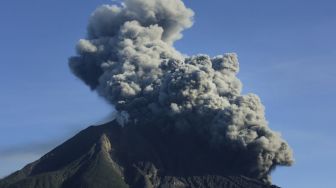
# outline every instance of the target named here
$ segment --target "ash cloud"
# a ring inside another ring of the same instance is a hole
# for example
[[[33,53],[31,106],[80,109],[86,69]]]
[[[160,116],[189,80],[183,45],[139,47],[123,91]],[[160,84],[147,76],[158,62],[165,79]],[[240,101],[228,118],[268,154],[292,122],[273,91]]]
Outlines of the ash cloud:
[[[230,148],[230,151],[243,151],[236,153],[245,154],[236,156],[237,160],[249,158],[252,162],[244,168],[244,173],[252,177],[269,181],[269,174],[278,165],[291,165],[293,161],[292,152],[287,143],[281,138],[280,134],[271,130],[265,118],[264,108],[258,96],[254,94],[241,95],[242,84],[236,76],[239,70],[237,55],[233,53],[229,53],[214,57],[206,55],[184,56],[173,47],[174,42],[182,37],[181,31],[192,26],[194,12],[186,7],[181,0],[126,0],[120,5],[104,5],[98,8],[91,16],[88,27],[88,33],[86,39],[81,39],[77,45],[77,56],[70,57],[69,64],[74,74],[81,79],[92,89],[114,106],[120,115],[118,122],[124,124],[131,122],[138,124],[142,122],[169,122],[169,126],[173,126],[179,131],[197,130],[207,137],[209,143],[218,148]]]

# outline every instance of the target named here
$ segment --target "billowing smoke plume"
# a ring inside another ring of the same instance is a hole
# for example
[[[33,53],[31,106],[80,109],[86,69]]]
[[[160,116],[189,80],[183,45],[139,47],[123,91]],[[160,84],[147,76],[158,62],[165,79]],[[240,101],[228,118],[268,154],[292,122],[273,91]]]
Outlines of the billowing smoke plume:
[[[70,59],[70,66],[75,75],[82,79],[90,87],[115,106],[119,113],[118,121],[122,123],[131,122],[139,123],[146,121],[166,120],[171,125],[182,131],[197,130],[207,135],[209,142],[214,145],[245,151],[244,155],[248,155],[253,161],[246,169],[246,173],[253,177],[261,179],[267,179],[270,171],[278,165],[291,165],[293,160],[291,150],[285,141],[268,127],[264,114],[264,108],[257,96],[253,94],[241,95],[241,81],[235,76],[239,70],[237,56],[231,53],[218,56],[212,58],[206,55],[199,55],[188,57],[181,55],[173,46],[174,42],[182,37],[181,31],[192,26],[193,11],[185,7],[181,0],[125,0],[121,6],[113,5],[105,5],[98,8],[92,15],[89,22],[87,38],[80,40],[77,46],[78,55]],[[236,156],[238,161],[240,156]]]

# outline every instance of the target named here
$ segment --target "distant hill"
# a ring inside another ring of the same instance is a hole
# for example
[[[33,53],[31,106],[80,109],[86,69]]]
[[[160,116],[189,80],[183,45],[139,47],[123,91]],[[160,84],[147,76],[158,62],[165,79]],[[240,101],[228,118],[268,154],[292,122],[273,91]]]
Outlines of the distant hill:
[[[115,121],[99,126],[92,126],[82,131],[75,136],[51,151],[38,160],[26,166],[21,170],[14,173],[0,181],[0,188],[277,188],[277,186],[269,185],[255,179],[249,178],[229,167],[225,168],[221,164],[218,156],[213,156],[203,143],[187,135],[174,135],[172,136],[148,133],[148,130],[144,131],[136,126],[130,126],[122,127]]]

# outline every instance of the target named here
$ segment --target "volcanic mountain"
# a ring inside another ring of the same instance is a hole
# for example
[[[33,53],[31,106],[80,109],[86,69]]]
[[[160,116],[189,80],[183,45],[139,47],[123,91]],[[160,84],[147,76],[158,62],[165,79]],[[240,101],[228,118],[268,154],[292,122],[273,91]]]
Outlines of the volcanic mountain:
[[[116,120],[100,126],[89,127],[36,161],[17,172],[0,181],[0,188],[175,188],[270,188],[270,173],[278,166],[289,166],[294,162],[291,148],[278,132],[271,130],[265,116],[265,109],[259,97],[253,93],[242,94],[243,85],[237,76],[239,69],[238,56],[234,53],[226,53],[214,57],[204,54],[188,55],[175,49],[174,42],[183,37],[183,31],[193,25],[194,12],[184,4],[182,0],[124,0],[100,6],[90,15],[86,36],[79,40],[76,46],[76,54],[69,58],[69,66],[74,75],[107,101],[116,112]],[[216,26],[228,26],[223,18]],[[204,45],[195,37],[195,44]]]
[[[232,166],[221,164],[221,158],[225,157],[225,153],[219,153],[213,154],[212,149],[195,134],[179,133],[165,130],[165,134],[152,128],[145,129],[150,126],[140,126],[136,125],[120,126],[117,121],[113,121],[99,126],[92,126],[80,132],[72,138],[51,151],[38,160],[26,166],[21,170],[14,173],[0,181],[0,188],[276,188],[276,186],[266,184],[261,181],[246,176],[240,173],[239,169],[234,169],[235,165],[234,159],[232,159]]]

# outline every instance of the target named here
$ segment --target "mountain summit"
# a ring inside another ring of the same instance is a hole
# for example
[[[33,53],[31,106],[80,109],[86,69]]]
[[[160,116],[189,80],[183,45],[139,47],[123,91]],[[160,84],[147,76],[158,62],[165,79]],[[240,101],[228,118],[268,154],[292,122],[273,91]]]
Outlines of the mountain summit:
[[[148,132],[155,131],[153,128],[145,130],[144,127],[133,125],[122,127],[115,121],[99,126],[92,126],[82,131],[67,141],[51,151],[38,160],[26,166],[21,170],[16,172],[0,181],[0,188],[216,188],[276,188],[276,186],[269,185],[255,179],[244,176],[244,174],[239,174],[239,169],[234,169],[234,159],[231,166],[221,164],[220,158],[226,155],[223,153],[212,154],[211,148],[207,146],[194,134],[189,135],[171,132],[170,136],[156,132]]]

